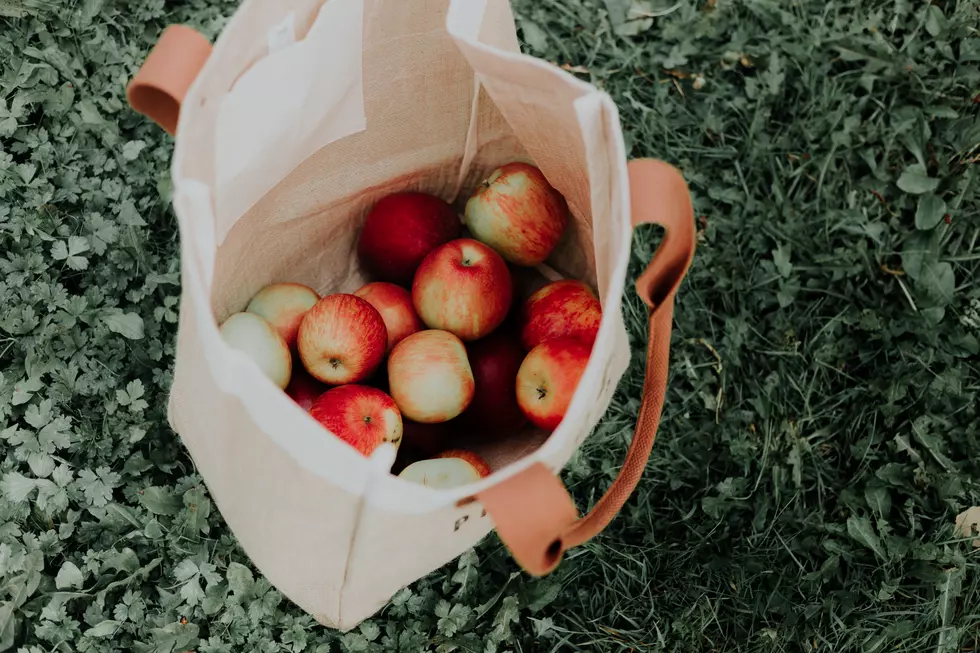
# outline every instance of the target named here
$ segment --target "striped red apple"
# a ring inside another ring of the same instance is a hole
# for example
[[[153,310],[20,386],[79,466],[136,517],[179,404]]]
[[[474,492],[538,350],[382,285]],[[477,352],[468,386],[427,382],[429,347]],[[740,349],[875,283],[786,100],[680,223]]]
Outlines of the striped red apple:
[[[591,346],[596,338],[601,320],[601,307],[599,301],[589,287],[581,281],[573,280],[560,280],[544,286],[530,296],[523,305],[521,313],[521,342],[528,351],[544,342],[559,338],[569,337],[577,339]]]
[[[369,457],[381,443],[391,443],[397,447],[402,440],[403,426],[400,412],[391,397],[378,389],[367,386],[352,384],[337,387],[327,391],[314,402],[310,411],[311,416],[329,431],[364,455]]]
[[[297,346],[300,359],[308,372],[319,381],[333,385],[356,383],[368,378],[382,362],[387,348],[387,330],[383,319],[379,312],[366,300],[351,294],[336,293],[325,297],[306,313],[299,327]]]
[[[530,351],[524,360],[517,375],[517,401],[524,413],[535,426],[550,431],[556,429],[563,419],[587,365],[592,348],[580,340],[572,338],[561,338],[544,342]]]

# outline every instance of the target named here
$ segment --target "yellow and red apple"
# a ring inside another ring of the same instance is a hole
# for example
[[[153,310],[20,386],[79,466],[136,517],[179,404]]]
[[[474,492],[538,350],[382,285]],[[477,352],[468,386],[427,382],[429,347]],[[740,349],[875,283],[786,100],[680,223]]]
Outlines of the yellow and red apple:
[[[473,451],[462,449],[450,449],[442,452],[434,457],[440,459],[455,458],[460,459],[468,463],[474,467],[481,478],[489,476],[492,472],[488,463],[480,456]]]
[[[307,311],[315,305],[320,298],[316,292],[307,286],[296,283],[275,283],[264,288],[255,295],[246,307],[246,311],[261,316],[274,326],[290,348],[295,346],[298,329],[303,317]]]
[[[543,262],[558,243],[569,219],[567,203],[562,195],[552,187],[538,168],[524,162],[512,162],[495,169],[469,199],[465,208],[465,223],[475,238],[489,245],[511,263],[524,266],[534,266]]]
[[[412,463],[399,473],[399,477],[412,482],[434,489],[450,489],[481,480],[480,472],[470,462],[457,457],[448,458],[428,459]]]
[[[427,424],[445,422],[462,413],[471,402],[474,392],[474,380],[463,343],[450,332],[438,330],[424,330],[409,336],[396,345],[388,359],[388,382],[391,395],[404,416],[416,422]]]
[[[232,315],[220,325],[219,332],[225,343],[231,347],[246,354],[275,385],[284,389],[289,384],[292,372],[292,360],[289,348],[285,341],[273,325],[255,313],[241,312]]]
[[[507,316],[512,300],[512,282],[505,262],[495,251],[483,243],[470,239],[457,239],[439,247],[427,256],[417,270],[412,287],[412,299],[416,312],[429,328],[447,331],[466,341],[475,340],[487,335],[499,326]]]

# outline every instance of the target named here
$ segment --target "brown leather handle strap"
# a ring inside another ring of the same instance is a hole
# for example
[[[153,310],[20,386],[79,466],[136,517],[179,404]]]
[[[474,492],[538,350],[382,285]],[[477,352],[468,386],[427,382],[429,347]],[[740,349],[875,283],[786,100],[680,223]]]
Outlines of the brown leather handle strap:
[[[674,295],[693,258],[695,235],[692,206],[686,183],[676,169],[660,161],[638,160],[630,163],[631,217],[634,227],[644,222],[656,222],[666,227],[666,233],[651,263],[637,281],[637,291],[649,307],[648,342],[645,379],[636,430],[621,471],[605,494],[587,515],[580,519],[569,494],[559,478],[540,463],[476,495],[494,521],[499,536],[522,567],[532,575],[545,575],[556,567],[564,551],[587,541],[603,530],[620,510],[637,485],[650,455],[658,427],[666,390]]]
[[[127,87],[127,100],[133,109],[151,119],[171,135],[175,134],[181,105],[191,84],[210,55],[212,47],[205,37],[191,28],[181,25],[172,25],[166,28],[138,72]]]

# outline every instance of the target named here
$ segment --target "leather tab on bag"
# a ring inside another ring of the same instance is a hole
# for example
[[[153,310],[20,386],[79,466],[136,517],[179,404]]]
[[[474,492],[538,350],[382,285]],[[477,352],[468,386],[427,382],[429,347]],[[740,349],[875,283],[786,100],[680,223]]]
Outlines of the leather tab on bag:
[[[672,166],[662,161],[651,159],[637,159],[628,163],[631,198],[631,221],[634,227],[647,223],[654,222],[661,224],[666,230],[663,240],[645,272],[641,274],[636,283],[637,292],[646,304],[652,308],[661,305],[667,297],[675,292],[686,274],[693,258],[695,243],[695,233],[692,204],[687,184],[680,172]]]
[[[209,41],[197,31],[182,25],[173,25],[166,28],[140,69],[127,87],[127,100],[133,109],[151,119],[171,135],[175,134],[181,105],[189,88],[210,55],[212,47]]]
[[[494,521],[496,531],[520,566],[532,575],[541,576],[548,574],[557,566],[566,547],[557,534],[565,532],[577,519],[578,512],[562,482],[543,464],[539,462],[505,481],[478,493],[477,498]]]

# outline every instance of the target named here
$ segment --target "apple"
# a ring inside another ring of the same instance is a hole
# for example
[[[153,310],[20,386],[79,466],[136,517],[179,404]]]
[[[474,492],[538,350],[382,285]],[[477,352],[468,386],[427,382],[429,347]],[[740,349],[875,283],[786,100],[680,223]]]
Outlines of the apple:
[[[424,329],[424,325],[415,312],[412,302],[411,294],[404,288],[391,283],[383,282],[372,282],[361,287],[353,294],[367,301],[379,311],[385,324],[387,332],[387,345],[386,352],[390,352],[395,345],[407,336]]]
[[[516,385],[518,404],[531,422],[540,429],[554,430],[563,419],[589,359],[592,347],[572,337],[545,341],[530,351],[518,371]]]
[[[428,253],[440,245],[459,237],[461,224],[453,208],[445,201],[432,195],[418,192],[403,192],[387,196],[379,201],[368,214],[358,242],[358,255],[365,268],[376,278],[408,287],[411,283],[416,269]]]
[[[398,450],[398,454],[391,473],[396,475],[410,464],[423,459],[431,458],[446,448],[451,437],[454,421],[430,424],[421,424],[403,417],[403,436],[402,443]]]
[[[298,283],[277,283],[265,287],[254,296],[246,307],[246,311],[263,317],[274,326],[290,348],[295,346],[298,329],[304,314],[320,300],[319,295],[309,287]]]
[[[467,345],[467,354],[475,382],[474,397],[470,405],[460,418],[468,429],[489,433],[508,435],[520,428],[525,422],[525,417],[517,403],[516,390],[516,376],[525,356],[525,352],[515,336],[499,330],[487,337]]]
[[[381,363],[386,352],[387,332],[382,316],[368,301],[351,294],[338,293],[326,296],[307,312],[300,325],[297,342],[299,356],[306,370],[319,381],[333,385],[359,382],[369,377]]]
[[[412,463],[399,473],[399,477],[434,489],[450,489],[478,481],[481,477],[479,471],[470,463],[460,458],[450,457],[449,458],[427,459]]]
[[[380,444],[387,442],[397,447],[402,440],[403,428],[401,415],[392,398],[376,388],[354,384],[336,387],[324,393],[314,402],[310,411],[311,416],[332,433],[364,455],[369,457]]]
[[[512,283],[508,269],[500,255],[486,245],[475,240],[463,238],[449,242],[432,251],[419,266],[412,285],[412,300],[417,313],[429,328],[447,331],[466,341],[475,340],[487,335],[500,325],[506,317],[512,301]]]
[[[436,456],[435,459],[455,458],[463,460],[472,465],[477,472],[480,478],[488,477],[492,472],[489,465],[484,459],[474,452],[468,450],[458,449],[444,451]]]
[[[564,197],[551,186],[539,169],[527,163],[513,162],[497,168],[475,191],[466,204],[464,222],[475,238],[489,245],[510,262],[524,266],[535,266],[543,262],[557,245],[569,219],[568,207]]]
[[[445,422],[461,414],[471,402],[474,392],[474,380],[463,343],[451,333],[439,330],[427,330],[415,333],[402,340],[391,352],[388,362],[388,380],[391,394],[403,415],[413,421],[425,424]]]
[[[328,386],[315,379],[300,365],[295,368],[288,386],[286,388],[286,394],[305,411],[309,412],[312,405],[317,398],[328,390]]]
[[[601,320],[602,313],[599,301],[587,285],[577,280],[561,280],[549,284],[541,288],[530,296],[523,305],[521,315],[521,342],[528,351],[542,343],[552,339],[570,337],[578,339],[591,346],[596,338]]]
[[[273,325],[263,318],[253,313],[242,312],[231,315],[219,328],[220,335],[227,345],[246,354],[274,384],[283,389],[289,384],[292,372],[292,360],[290,351],[285,341]]]
[[[426,424],[415,422],[409,419],[403,419],[404,431],[403,446],[418,453],[420,458],[426,458],[434,455],[445,448],[451,434],[449,426],[450,422],[445,422]]]

